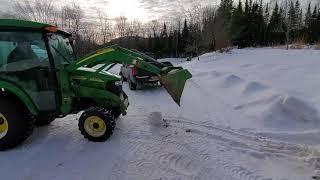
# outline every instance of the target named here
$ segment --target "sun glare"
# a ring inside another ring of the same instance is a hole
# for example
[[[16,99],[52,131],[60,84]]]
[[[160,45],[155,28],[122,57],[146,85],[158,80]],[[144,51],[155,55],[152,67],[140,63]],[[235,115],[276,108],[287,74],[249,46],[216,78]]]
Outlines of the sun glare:
[[[129,19],[138,19],[142,21],[147,21],[148,19],[148,15],[145,9],[141,7],[140,6],[138,0],[110,0],[107,6],[107,8],[106,12],[110,17],[125,16]]]

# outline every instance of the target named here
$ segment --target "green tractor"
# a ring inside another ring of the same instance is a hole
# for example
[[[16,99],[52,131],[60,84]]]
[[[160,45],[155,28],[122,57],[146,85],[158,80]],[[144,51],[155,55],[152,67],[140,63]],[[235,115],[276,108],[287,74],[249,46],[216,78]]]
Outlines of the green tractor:
[[[130,64],[158,75],[161,83],[166,89],[175,102],[179,105],[185,82],[193,76],[186,70],[180,67],[167,66],[160,63],[156,64],[145,61],[146,55],[117,46],[106,47],[80,59],[76,59],[71,40],[71,35],[51,25],[28,21],[0,19],[0,119],[0,150],[12,148],[23,142],[32,132],[35,125],[47,125],[56,118],[83,111],[78,124],[81,134],[90,141],[99,142],[107,140],[112,134],[115,127],[115,121],[121,114],[126,116],[126,111],[129,104],[127,95],[122,90],[122,84],[121,77],[106,71],[116,64]]]

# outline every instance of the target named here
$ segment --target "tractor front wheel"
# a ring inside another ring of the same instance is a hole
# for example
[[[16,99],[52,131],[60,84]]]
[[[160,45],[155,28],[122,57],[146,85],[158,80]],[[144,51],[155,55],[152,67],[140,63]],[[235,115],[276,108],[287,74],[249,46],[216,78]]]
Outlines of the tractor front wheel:
[[[101,142],[107,140],[113,133],[113,131],[115,127],[115,122],[113,114],[112,116],[112,111],[101,107],[93,107],[86,110],[84,111],[79,120],[78,126],[81,133],[84,137],[90,141],[97,142]]]
[[[26,139],[30,136],[33,131],[34,127],[34,119],[32,115],[23,107],[19,104],[15,102],[13,102],[8,99],[1,99],[0,104],[0,150],[4,150],[15,147],[16,146],[20,144]]]

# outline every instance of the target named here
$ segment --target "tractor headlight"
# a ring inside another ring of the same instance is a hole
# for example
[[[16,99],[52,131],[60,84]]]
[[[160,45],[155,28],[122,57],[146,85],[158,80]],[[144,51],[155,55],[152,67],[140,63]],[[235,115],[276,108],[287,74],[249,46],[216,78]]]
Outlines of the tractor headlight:
[[[114,85],[115,83],[115,86],[122,86],[122,81],[115,81]]]

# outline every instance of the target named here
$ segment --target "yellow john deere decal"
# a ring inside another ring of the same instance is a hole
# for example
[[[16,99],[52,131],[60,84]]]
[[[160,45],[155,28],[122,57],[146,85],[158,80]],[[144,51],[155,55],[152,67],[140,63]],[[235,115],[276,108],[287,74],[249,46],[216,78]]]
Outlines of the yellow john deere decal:
[[[100,51],[96,52],[96,53],[81,60],[76,63],[79,64],[84,62],[92,58],[96,57],[105,53],[111,52],[115,50],[112,48],[107,48],[105,49],[104,49]]]

